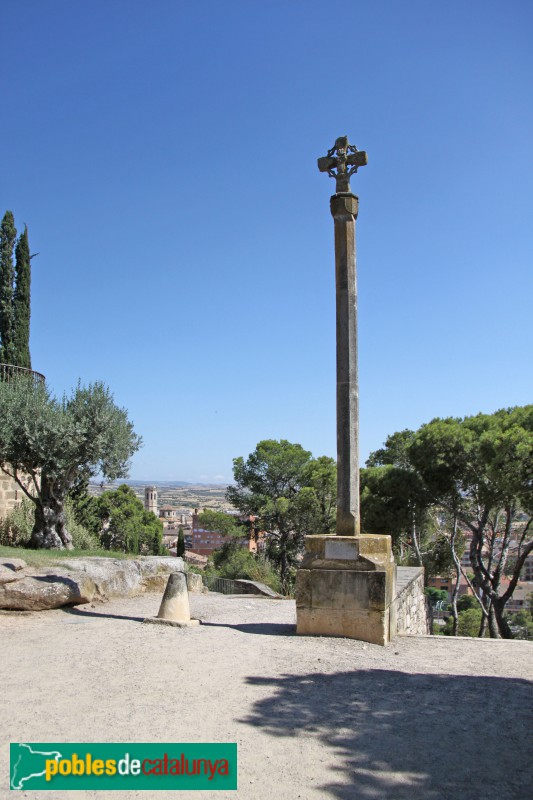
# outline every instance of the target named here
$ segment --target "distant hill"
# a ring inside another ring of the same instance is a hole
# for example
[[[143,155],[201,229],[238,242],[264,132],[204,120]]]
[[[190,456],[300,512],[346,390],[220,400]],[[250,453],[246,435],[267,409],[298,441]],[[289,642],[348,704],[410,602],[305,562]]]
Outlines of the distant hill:
[[[225,489],[228,484],[224,483],[215,483],[189,482],[174,480],[148,480],[120,479],[113,482],[105,483],[105,486],[117,486],[122,484],[126,484],[133,487],[142,487],[154,485],[160,487],[201,487],[217,489]],[[101,481],[91,481],[91,485],[100,486]]]
[[[160,486],[178,486],[183,487],[192,485],[191,483],[182,481],[169,481],[147,480],[142,480],[122,479],[119,483],[124,483],[131,486],[147,486],[151,485]]]
[[[200,483],[193,484],[189,482],[179,481],[170,481],[121,479],[113,482],[103,484],[93,480],[89,485],[89,494],[93,496],[100,496],[103,492],[115,489],[122,484],[128,484],[140,500],[144,501],[145,486],[155,486],[158,494],[158,506],[169,504],[178,509],[183,509],[191,512],[197,508],[201,509],[208,508],[213,510],[228,511],[232,510],[232,507],[225,498],[227,484]]]

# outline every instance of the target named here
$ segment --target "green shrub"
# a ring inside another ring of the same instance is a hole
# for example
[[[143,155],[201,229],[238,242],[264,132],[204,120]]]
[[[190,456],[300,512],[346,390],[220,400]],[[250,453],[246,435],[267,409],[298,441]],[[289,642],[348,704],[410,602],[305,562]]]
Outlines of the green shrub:
[[[73,545],[76,550],[95,550],[101,548],[100,539],[91,533],[82,525],[76,520],[73,506],[70,500],[65,503],[65,510],[67,529],[70,533],[72,537],[72,541]]]
[[[0,520],[0,544],[9,546],[20,547],[25,547],[30,540],[34,523],[34,504],[25,498],[21,503],[14,508],[3,520]]]
[[[508,621],[514,636],[514,638],[533,641],[533,620],[531,614],[531,609],[524,609],[508,616]]]
[[[264,583],[275,591],[280,592],[280,577],[268,560],[261,556],[255,556],[247,550],[231,543],[214,553],[212,562],[207,565],[206,574],[229,579],[246,579]]]
[[[458,612],[466,611],[471,608],[475,608],[480,609],[479,604],[477,599],[472,595],[465,594],[458,598],[457,602],[457,606]]]
[[[434,608],[439,602],[445,602],[448,597],[448,592],[445,590],[440,590],[433,587],[426,587],[424,590],[425,595],[428,597],[431,604]]]
[[[458,615],[458,625],[457,636],[464,636],[477,637],[480,629],[482,614],[481,608],[470,608],[460,612]],[[453,625],[453,620],[451,616],[446,622],[444,629],[444,635],[452,635]]]
[[[205,571],[204,569],[186,562],[184,563],[185,571],[185,572],[203,575]]]

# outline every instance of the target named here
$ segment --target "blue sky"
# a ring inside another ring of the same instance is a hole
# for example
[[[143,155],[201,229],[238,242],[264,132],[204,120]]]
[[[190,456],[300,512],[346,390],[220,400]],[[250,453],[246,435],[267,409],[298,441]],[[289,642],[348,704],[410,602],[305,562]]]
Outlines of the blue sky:
[[[27,222],[33,259],[31,351],[33,363],[59,395],[81,381],[105,380],[144,438],[144,448],[133,458],[131,478],[228,482],[234,456],[247,456],[262,438],[290,439],[317,454],[335,455],[335,316],[333,227],[328,204],[335,184],[315,164],[341,134],[368,152],[369,162],[351,181],[361,201],[358,220],[359,338],[362,461],[394,431],[418,426],[436,416],[459,416],[532,402],[531,325],[533,234],[533,4],[527,0],[448,2],[374,0],[333,5],[321,0],[210,0],[206,2],[118,0],[22,0],[3,5],[1,38],[2,168],[0,211],[13,210],[19,230]]]

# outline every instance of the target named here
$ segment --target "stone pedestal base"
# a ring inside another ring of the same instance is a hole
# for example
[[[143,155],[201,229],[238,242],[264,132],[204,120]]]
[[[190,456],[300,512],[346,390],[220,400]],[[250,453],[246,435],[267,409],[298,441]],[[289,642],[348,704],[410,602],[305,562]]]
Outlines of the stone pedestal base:
[[[296,581],[297,633],[304,635],[320,635],[352,638],[384,646],[394,634],[394,622],[391,618],[391,608],[395,595],[396,569],[392,553],[390,536],[362,535],[357,536],[315,535],[306,537],[305,543],[306,551]]]

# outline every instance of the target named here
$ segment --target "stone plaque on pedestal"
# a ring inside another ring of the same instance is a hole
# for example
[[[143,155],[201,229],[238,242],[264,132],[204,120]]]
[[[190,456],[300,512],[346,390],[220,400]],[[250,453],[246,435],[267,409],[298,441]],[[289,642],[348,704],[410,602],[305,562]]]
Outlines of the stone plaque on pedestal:
[[[297,633],[353,638],[381,645],[387,644],[394,629],[394,619],[391,626],[391,607],[395,594],[395,583],[396,569],[392,553],[390,536],[366,535],[362,534],[357,537],[342,537],[334,535],[314,535],[306,537],[306,552],[296,577]]]

